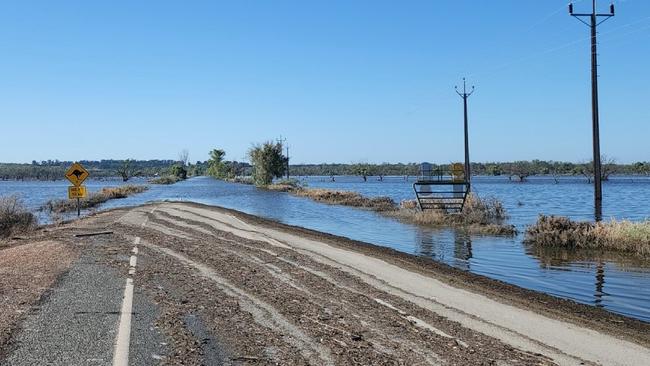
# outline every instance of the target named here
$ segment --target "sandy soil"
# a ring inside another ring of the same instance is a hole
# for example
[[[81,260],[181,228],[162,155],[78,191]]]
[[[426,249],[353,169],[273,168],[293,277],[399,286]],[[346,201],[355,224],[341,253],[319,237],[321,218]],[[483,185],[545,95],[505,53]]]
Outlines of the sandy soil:
[[[161,361],[167,364],[241,364],[332,365],[336,364],[385,365],[578,365],[582,364],[627,365],[650,364],[650,325],[598,309],[526,290],[454,269],[442,264],[375,246],[300,228],[292,227],[229,210],[189,203],[161,203],[105,212],[72,224],[75,230],[112,230],[116,243],[127,243],[136,236],[141,238],[135,286],[160,307],[157,325],[171,341],[170,350]],[[129,265],[112,259],[110,250],[97,261],[126,272]],[[83,240],[84,245],[93,245],[93,236]],[[58,246],[54,250],[64,254],[67,246]]]

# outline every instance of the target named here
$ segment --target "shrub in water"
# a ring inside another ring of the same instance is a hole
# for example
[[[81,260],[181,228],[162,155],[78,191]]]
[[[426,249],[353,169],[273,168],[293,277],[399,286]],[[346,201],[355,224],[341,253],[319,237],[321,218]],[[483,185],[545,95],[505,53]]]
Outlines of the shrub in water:
[[[574,221],[566,217],[540,215],[537,222],[526,230],[526,242],[543,247],[559,247],[573,249],[579,248],[590,249],[602,249],[629,252],[644,255],[650,255],[650,221],[638,222],[625,221],[590,222]]]

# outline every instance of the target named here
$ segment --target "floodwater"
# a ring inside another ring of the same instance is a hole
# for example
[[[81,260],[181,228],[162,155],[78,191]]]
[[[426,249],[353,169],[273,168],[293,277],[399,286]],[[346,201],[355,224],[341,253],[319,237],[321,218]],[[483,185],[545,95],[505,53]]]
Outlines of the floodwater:
[[[160,200],[184,200],[226,207],[296,225],[396,249],[408,253],[430,257],[458,268],[520,286],[595,306],[650,322],[650,261],[613,253],[597,253],[537,252],[523,244],[523,235],[509,238],[462,234],[452,229],[427,229],[399,222],[373,212],[347,207],[323,204],[285,193],[260,190],[248,185],[227,183],[200,176],[169,186],[152,185],[149,191],[128,198],[106,202],[100,209],[131,205]],[[539,213],[563,215],[578,219],[593,219],[593,187],[580,178],[560,178],[557,184],[553,178],[534,177],[525,183],[517,183],[502,177],[476,177],[472,189],[482,196],[493,196],[502,200],[510,215],[510,220],[522,233],[526,226],[534,222]],[[650,177],[618,177],[604,183],[603,217],[608,218],[642,220],[650,217]],[[327,177],[311,177],[302,179],[308,186],[356,191],[369,196],[388,195],[397,201],[413,198],[412,182],[400,177],[385,177],[383,182],[371,177],[366,183],[358,177],[337,177],[334,183]],[[30,209],[35,211],[48,199],[66,197],[68,182],[27,182],[1,181],[0,195],[19,194]],[[91,181],[87,183],[90,192],[105,186],[116,186],[124,183],[116,180]],[[39,212],[41,222],[50,220],[45,213]],[[146,183],[137,179],[128,183]]]

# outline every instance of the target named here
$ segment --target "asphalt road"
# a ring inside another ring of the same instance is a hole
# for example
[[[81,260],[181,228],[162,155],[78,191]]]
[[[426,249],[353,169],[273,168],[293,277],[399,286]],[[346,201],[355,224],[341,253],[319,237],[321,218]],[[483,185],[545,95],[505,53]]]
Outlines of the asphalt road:
[[[115,344],[126,278],[125,274],[117,270],[114,265],[106,263],[107,251],[114,253],[107,255],[115,262],[129,263],[129,257],[125,251],[128,246],[116,242],[116,238],[110,235],[77,240],[83,253],[70,269],[47,294],[39,306],[33,307],[14,338],[11,353],[0,364],[10,366],[45,365],[112,365]],[[166,351],[165,337],[156,329],[155,320],[158,313],[157,307],[138,290],[134,297],[132,330],[130,346],[130,365],[151,365],[159,362]]]

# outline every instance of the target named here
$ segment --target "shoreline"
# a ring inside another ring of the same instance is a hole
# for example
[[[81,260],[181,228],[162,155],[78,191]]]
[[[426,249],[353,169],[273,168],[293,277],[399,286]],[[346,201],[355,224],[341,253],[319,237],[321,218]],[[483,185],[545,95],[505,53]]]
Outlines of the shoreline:
[[[206,337],[218,339],[231,360],[242,355],[270,362],[282,361],[345,364],[356,359],[368,364],[400,360],[413,364],[429,355],[454,365],[515,360],[524,364],[572,364],[589,363],[620,364],[650,360],[650,323],[509,284],[457,269],[434,260],[363,242],[279,222],[225,208],[184,202],[157,202],[102,211],[61,226],[42,227],[28,237],[0,248],[0,260],[6,255],[23,251],[32,265],[31,276],[42,270],[37,250],[45,242],[53,253],[69,253],[71,265],[50,276],[52,283],[34,283],[41,293],[25,302],[13,315],[41,302],[43,309],[50,309],[69,293],[55,289],[70,282],[69,274],[87,270],[83,263],[91,259],[102,276],[128,276],[133,237],[140,246],[135,277],[136,305],[144,302],[156,308],[155,337],[165,337],[166,349],[160,351],[172,361],[186,358],[200,363],[202,355],[210,354],[209,343],[202,343],[183,320],[189,314],[205,326]],[[5,355],[23,354],[30,339],[19,324],[26,320],[31,328],[41,318],[38,307],[33,315],[13,318]],[[61,308],[62,318],[35,325],[44,327],[67,327],[64,313],[79,310]],[[260,311],[277,320],[267,324],[254,317]],[[264,344],[274,344],[275,354],[265,353]],[[90,286],[85,292],[106,291]],[[94,232],[107,234],[76,237]],[[17,269],[16,278],[26,277]]]
[[[485,290],[497,298],[509,298],[513,305],[518,304],[528,306],[530,302],[517,300],[534,298],[541,312],[548,312],[547,305],[551,304],[555,307],[568,307],[559,312],[552,311],[548,314],[556,313],[563,317],[564,311],[568,309],[578,322],[587,321],[594,321],[593,317],[599,317],[606,320],[596,322],[605,325],[612,323],[623,323],[634,328],[640,324],[646,326],[650,336],[650,322],[614,312],[602,308],[515,285],[507,282],[460,269],[443,262],[437,261],[431,258],[408,253],[392,248],[349,238],[296,225],[287,224],[273,219],[255,215],[234,209],[188,201],[156,201],[133,206],[116,207],[90,213],[83,217],[65,220],[58,224],[54,223],[39,225],[35,232],[57,230],[62,226],[74,225],[80,221],[115,212],[163,204],[180,204],[222,211],[244,220],[249,221],[268,227],[302,235],[363,253],[385,255],[392,258],[391,262],[397,265],[406,265],[424,274],[434,273],[443,277],[444,281],[453,286],[458,286],[471,290],[479,289]],[[13,246],[9,242],[19,243],[34,233],[28,233],[15,240],[5,241],[4,246],[0,246],[0,250]],[[614,252],[610,254],[621,254]]]
[[[499,298],[508,298],[515,305],[522,305],[526,306],[536,303],[540,311],[563,316],[568,309],[577,324],[581,324],[585,321],[594,321],[593,317],[601,317],[603,321],[596,321],[603,327],[611,325],[610,323],[624,324],[633,328],[640,324],[650,336],[650,323],[590,305],[579,303],[570,299],[566,299],[534,290],[528,289],[502,281],[459,269],[427,257],[419,256],[399,251],[395,249],[294,225],[285,224],[278,221],[227,208],[183,201],[170,201],[170,203],[176,203],[219,210],[251,222],[291,233],[296,233],[334,245],[364,253],[386,256],[391,263],[398,265],[407,265],[409,269],[413,269],[424,274],[435,274],[441,277],[448,285],[464,287],[468,290],[480,290]],[[556,308],[562,308],[558,311],[550,311],[546,308],[549,304]],[[525,301],[534,298],[534,302]]]

